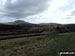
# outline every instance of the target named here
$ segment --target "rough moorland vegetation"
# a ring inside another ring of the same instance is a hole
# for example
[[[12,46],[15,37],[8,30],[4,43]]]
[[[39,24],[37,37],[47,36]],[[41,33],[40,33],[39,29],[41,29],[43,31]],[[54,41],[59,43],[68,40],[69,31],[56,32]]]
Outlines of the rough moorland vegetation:
[[[24,38],[12,39],[8,40],[0,41],[0,56],[58,56],[58,52],[61,51],[74,51],[75,49],[75,33],[71,33],[67,34],[59,34],[44,36],[40,37],[36,37]]]
[[[46,23],[40,24],[32,24],[27,22],[21,21],[20,20],[18,21],[6,23],[0,23],[0,56],[56,56],[60,55],[57,53],[60,51],[75,51],[75,24],[62,24],[50,23],[44,24]]]

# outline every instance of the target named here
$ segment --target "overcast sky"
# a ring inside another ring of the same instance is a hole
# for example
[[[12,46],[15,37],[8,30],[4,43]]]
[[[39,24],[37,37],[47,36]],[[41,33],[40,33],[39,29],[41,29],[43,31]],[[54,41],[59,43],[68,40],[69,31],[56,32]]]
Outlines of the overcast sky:
[[[24,20],[28,22],[35,23],[75,23],[75,19],[74,21],[75,17],[75,0],[0,0],[0,22],[11,22],[17,20]]]

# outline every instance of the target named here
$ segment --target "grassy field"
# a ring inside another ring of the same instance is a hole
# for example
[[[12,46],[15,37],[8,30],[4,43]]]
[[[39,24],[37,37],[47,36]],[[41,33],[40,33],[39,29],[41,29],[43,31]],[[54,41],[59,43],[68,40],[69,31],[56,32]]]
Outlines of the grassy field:
[[[70,33],[66,34],[58,34],[45,36],[39,37],[33,37],[29,38],[31,37],[19,38],[14,39],[4,40],[0,41],[0,56],[58,56],[58,52],[61,51],[75,51],[75,33],[69,34]]]

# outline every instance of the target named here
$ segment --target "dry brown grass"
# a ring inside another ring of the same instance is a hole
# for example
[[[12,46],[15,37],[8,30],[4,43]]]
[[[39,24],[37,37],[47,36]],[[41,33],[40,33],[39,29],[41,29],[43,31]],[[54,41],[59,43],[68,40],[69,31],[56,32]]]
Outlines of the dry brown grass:
[[[58,35],[53,35],[40,37],[26,38],[20,38],[16,39],[4,40],[0,41],[0,56],[58,56],[57,52],[58,54],[58,51],[65,50],[70,51],[68,50],[72,51],[75,50],[75,34],[68,34],[70,35],[66,34],[68,35],[64,34],[66,35],[62,34],[63,35],[60,34]]]

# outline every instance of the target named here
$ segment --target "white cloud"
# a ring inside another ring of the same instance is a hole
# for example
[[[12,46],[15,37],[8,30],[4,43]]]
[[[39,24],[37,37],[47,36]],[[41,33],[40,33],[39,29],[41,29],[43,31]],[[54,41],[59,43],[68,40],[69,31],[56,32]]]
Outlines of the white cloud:
[[[69,4],[65,2],[67,1],[63,0],[54,0],[50,2],[50,6],[47,11],[44,12],[39,15],[41,16],[38,16],[38,17],[42,16],[40,17],[43,18],[50,18],[57,17],[57,15],[58,15],[63,11],[58,9],[61,7],[66,6]],[[61,4],[61,2],[62,2],[62,3]]]
[[[48,8],[48,10],[40,14],[41,14],[31,18],[41,18],[43,22],[44,20],[48,22],[52,22],[53,21],[53,22],[57,22],[57,23],[69,23],[69,22],[72,23],[72,21],[74,22],[74,19],[73,20],[71,19],[71,20],[68,20],[69,18],[74,18],[75,16],[71,15],[71,12],[72,14],[75,14],[75,12],[74,13],[72,13],[72,11],[74,11],[75,9],[74,6],[75,6],[75,4],[72,4],[74,2],[74,0],[53,0],[52,2],[50,2],[50,7]],[[63,8],[63,7],[67,7],[67,6],[69,7],[70,6],[71,7],[69,10],[68,8]],[[66,11],[64,10],[63,9],[66,9]],[[64,19],[68,18],[67,20]],[[51,21],[49,21],[49,18]],[[72,5],[73,7],[71,7]],[[62,9],[59,9],[62,8]],[[36,19],[37,20],[37,19]],[[71,21],[71,22],[70,22]]]
[[[53,1],[47,0],[30,0],[32,1],[28,0],[10,0],[12,1],[8,0],[11,2],[9,2],[6,0],[0,0],[0,17],[4,16],[7,17],[11,17],[18,18],[31,22],[33,21],[35,23],[46,22],[50,22],[65,23],[69,23],[70,21],[70,23],[74,22],[75,14],[74,10],[75,12],[75,4],[73,4],[75,1],[75,0],[51,0]],[[5,1],[7,1],[6,5],[5,2]],[[70,7],[70,9],[66,8],[69,7]],[[25,19],[26,18],[28,19]],[[69,19],[66,19],[67,18]]]
[[[64,19],[68,19],[66,18],[71,17],[71,13],[75,10],[75,8],[71,8],[73,9],[66,11],[61,14],[61,18]]]

